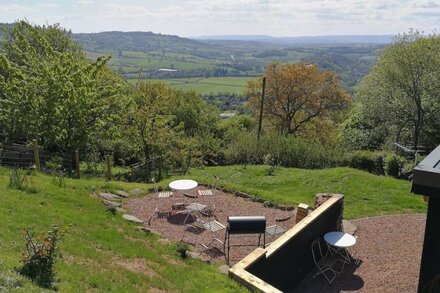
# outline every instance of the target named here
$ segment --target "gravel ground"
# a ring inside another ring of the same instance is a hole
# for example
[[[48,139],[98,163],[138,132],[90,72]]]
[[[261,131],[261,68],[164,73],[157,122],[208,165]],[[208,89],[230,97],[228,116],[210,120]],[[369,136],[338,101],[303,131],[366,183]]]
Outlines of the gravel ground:
[[[330,286],[322,275],[318,276],[313,280],[311,276],[316,272],[314,270],[297,288],[294,292],[399,292],[404,293],[417,291],[418,279],[426,218],[426,215],[394,215],[352,220],[351,222],[359,227],[356,233],[358,237],[357,243],[350,251],[355,259],[360,259],[360,264],[347,266],[341,275],[338,275]]]
[[[215,190],[213,196],[199,196],[195,199],[184,199],[181,193],[176,193],[170,198],[159,198],[154,195],[149,195],[145,197],[132,199],[126,202],[123,207],[132,214],[141,219],[148,225],[149,220],[158,206],[161,210],[170,211],[173,204],[184,202],[189,203],[195,202],[212,207],[217,220],[226,226],[228,216],[266,216],[267,226],[275,224],[275,218],[283,218],[293,214],[293,211],[285,211],[273,208],[266,207],[261,203],[256,202],[230,194],[225,193],[219,190]],[[165,238],[171,241],[178,241],[182,239],[193,246],[196,251],[200,252],[203,248],[198,244],[202,243],[207,244],[215,237],[223,241],[225,237],[225,229],[214,233],[203,230],[196,231],[189,229],[182,223],[186,215],[174,215],[174,216],[158,218],[151,221],[149,227],[158,232]],[[237,235],[232,235],[230,244],[254,244],[254,246],[244,247],[231,247],[230,252],[230,263],[231,265],[240,260],[255,249],[258,242],[258,236],[250,235],[241,236]],[[214,249],[202,254],[202,257],[207,260],[222,262],[225,258],[222,245],[220,243],[214,242],[218,249]],[[291,219],[281,224],[286,230],[295,224],[293,216]],[[199,215],[197,219],[205,221],[213,220],[215,218],[206,218]],[[266,243],[272,242],[277,237],[266,237]],[[189,222],[195,225],[201,225],[194,218]],[[186,192],[190,194],[197,194],[197,190],[193,189]],[[197,189],[207,189],[203,186],[199,186]]]

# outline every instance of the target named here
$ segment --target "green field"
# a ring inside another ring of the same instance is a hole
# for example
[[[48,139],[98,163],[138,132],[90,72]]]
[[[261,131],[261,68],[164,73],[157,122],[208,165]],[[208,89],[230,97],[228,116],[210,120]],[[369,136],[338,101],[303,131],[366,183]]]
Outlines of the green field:
[[[19,227],[28,227],[39,233],[47,231],[54,223],[66,231],[59,248],[63,256],[55,262],[58,281],[56,285],[60,292],[247,292],[244,288],[218,272],[217,266],[190,259],[182,260],[176,255],[175,244],[162,243],[158,236],[138,232],[135,225],[124,221],[119,213],[114,215],[107,210],[98,198],[90,195],[101,191],[128,190],[140,188],[146,191],[152,186],[146,184],[117,182],[91,178],[65,180],[65,187],[60,187],[52,177],[38,173],[29,175],[26,181],[36,191],[26,192],[8,188],[10,169],[0,168],[0,256],[0,292],[45,292],[14,272],[14,268],[20,266],[20,255],[24,248],[24,242],[20,234]],[[268,176],[269,166],[230,166],[193,169],[185,177],[211,184],[215,174],[220,177],[219,185],[229,189],[243,191],[279,203],[297,204],[303,202],[312,205],[314,194],[320,192],[336,192],[345,194],[345,218],[352,218],[401,213],[426,213],[426,206],[421,197],[409,194],[410,182],[383,176],[379,176],[348,168],[337,168],[321,170],[308,170],[285,168],[277,169],[274,176]],[[20,281],[20,288],[10,288],[11,279]],[[159,182],[164,187],[178,176]]]
[[[245,88],[248,80],[252,79],[252,77],[211,77],[207,78],[184,78],[160,79],[169,85],[177,88],[187,90],[193,90],[200,94],[205,95],[205,94],[222,92],[223,93],[234,93],[241,94]],[[134,79],[130,79],[129,81],[134,84],[138,81]],[[157,79],[153,79],[152,81],[157,81]]]

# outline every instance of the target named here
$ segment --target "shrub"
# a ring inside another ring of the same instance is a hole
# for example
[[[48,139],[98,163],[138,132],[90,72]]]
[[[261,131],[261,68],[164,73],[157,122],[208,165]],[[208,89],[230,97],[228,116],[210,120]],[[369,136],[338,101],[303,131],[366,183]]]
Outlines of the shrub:
[[[63,167],[64,161],[62,157],[58,156],[53,156],[46,162],[45,166],[47,169],[55,171],[59,171],[63,169]]]
[[[341,153],[335,149],[324,146],[318,142],[306,140],[298,137],[278,135],[264,135],[258,143],[255,134],[245,134],[237,137],[237,139],[234,143],[230,144],[228,148],[225,152],[226,159],[229,164],[260,164],[267,163],[272,166],[278,166],[313,169],[331,167],[336,166],[341,164]],[[269,170],[270,172],[275,170]]]
[[[189,248],[188,244],[187,244],[183,242],[178,242],[176,245],[176,252],[181,256],[179,257],[186,258],[187,256],[187,252]]]
[[[55,275],[54,268],[54,261],[58,254],[58,243],[61,235],[58,226],[54,225],[45,237],[43,236],[34,239],[34,235],[27,228],[23,229],[23,236],[26,245],[26,249],[22,254],[22,267],[18,269],[19,273],[29,278],[39,286],[52,289]]]
[[[349,156],[348,160],[348,164],[350,167],[366,171],[372,173],[380,175],[384,175],[383,154],[378,152],[364,151],[356,151]]]
[[[412,180],[413,174],[413,168],[415,167],[415,163],[411,161],[405,161],[402,166],[400,176],[401,179]]]
[[[393,154],[389,154],[385,159],[384,164],[385,170],[387,175],[392,176],[396,178],[400,178],[402,174],[402,170],[405,162],[405,160],[403,157]]]

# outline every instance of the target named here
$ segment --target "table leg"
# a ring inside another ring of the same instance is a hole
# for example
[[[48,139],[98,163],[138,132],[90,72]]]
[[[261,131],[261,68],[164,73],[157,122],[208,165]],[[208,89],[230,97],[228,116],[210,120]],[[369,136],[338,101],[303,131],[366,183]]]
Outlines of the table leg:
[[[337,258],[339,256],[343,259],[338,258],[337,260],[343,263],[342,266],[342,267],[338,273],[342,273],[343,269],[344,269],[346,264],[351,264],[351,258],[349,253],[347,249],[345,248],[343,248],[335,247],[327,243],[328,249],[328,251],[333,258]]]

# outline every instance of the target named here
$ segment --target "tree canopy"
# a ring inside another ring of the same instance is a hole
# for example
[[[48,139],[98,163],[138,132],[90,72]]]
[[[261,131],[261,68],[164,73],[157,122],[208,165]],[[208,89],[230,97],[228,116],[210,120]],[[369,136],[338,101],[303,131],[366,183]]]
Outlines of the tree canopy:
[[[357,104],[354,108],[353,115],[346,125],[344,135],[363,148],[379,148],[381,144],[395,142],[408,145],[415,149],[423,145],[433,148],[439,141],[438,126],[438,116],[440,109],[440,39],[438,35],[425,36],[417,31],[411,31],[406,34],[398,35],[393,44],[385,49],[381,54],[378,62],[369,75],[365,77],[358,89],[356,97]]]
[[[350,100],[350,95],[340,88],[337,76],[334,72],[319,69],[317,65],[300,63],[298,64],[285,64],[273,63],[267,67],[265,72],[266,82],[265,96],[263,114],[270,126],[282,134],[306,135],[311,130],[313,123],[326,120],[330,121],[333,117],[336,111],[344,107]],[[261,102],[261,91],[262,77],[248,83],[249,106],[253,109],[255,114],[258,113]]]
[[[35,138],[45,148],[58,151],[84,150],[98,140],[111,135],[112,129],[129,99],[124,99],[129,90],[125,81],[106,67],[107,57],[100,57],[95,61],[89,61],[78,45],[70,40],[69,33],[62,29],[58,25],[34,26],[21,20],[6,30],[6,41],[0,57],[0,139],[5,142],[25,142]]]

